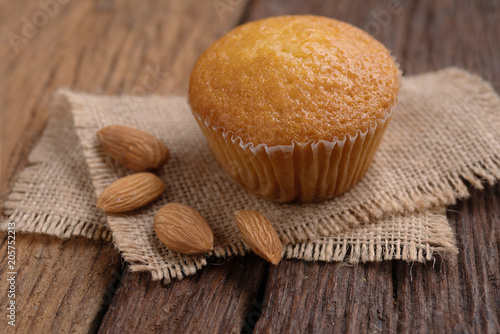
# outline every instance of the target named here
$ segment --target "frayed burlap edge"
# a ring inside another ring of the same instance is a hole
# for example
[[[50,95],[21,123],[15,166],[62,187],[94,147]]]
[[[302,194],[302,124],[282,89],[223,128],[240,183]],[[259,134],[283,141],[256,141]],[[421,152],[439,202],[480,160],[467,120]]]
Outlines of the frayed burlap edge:
[[[18,177],[2,208],[3,213],[6,217],[5,221],[0,224],[0,230],[6,230],[8,223],[15,222],[16,232],[25,233],[37,233],[50,235],[65,239],[75,236],[80,236],[101,241],[111,241],[112,236],[106,224],[106,218],[97,209],[81,217],[77,216],[68,208],[67,214],[60,214],[51,212],[51,208],[41,205],[33,207],[23,202],[30,204],[27,193],[34,183],[40,182],[40,175],[51,168],[47,165],[52,163],[48,157],[58,149],[53,146],[55,142],[68,142],[68,135],[75,137],[69,141],[77,147],[70,147],[80,153],[78,161],[73,162],[83,169],[87,168],[74,129],[72,117],[69,111],[69,105],[60,102],[66,102],[55,98],[50,117],[40,139],[28,157],[28,164]],[[88,174],[88,183],[91,178]]]
[[[39,233],[58,237],[62,239],[67,239],[75,236],[79,236],[100,241],[112,241],[112,236],[109,230],[103,226],[98,226],[83,220],[75,220],[71,217],[47,213],[30,213],[23,210],[5,210],[5,214],[9,216],[2,225],[0,229],[4,231],[7,230],[7,223],[11,222],[15,222],[16,232],[25,233]]]
[[[375,201],[370,201],[356,208],[350,208],[341,212],[335,217],[331,217],[335,224],[331,224],[327,226],[327,231],[323,231],[323,235],[340,232],[358,225],[368,223],[374,219],[379,219],[385,216],[388,212],[393,213],[402,213],[406,211],[411,212],[417,210],[424,210],[436,206],[445,206],[455,204],[457,200],[465,199],[471,196],[466,182],[468,182],[476,188],[480,190],[484,189],[483,181],[485,181],[491,186],[496,183],[496,179],[500,178],[500,157],[495,154],[490,158],[472,163],[455,171],[443,174],[439,183],[432,182],[427,184],[420,189],[407,189],[403,192],[391,196],[383,194]],[[289,242],[300,242],[303,241],[294,237],[298,233],[305,233],[312,237],[318,236],[314,231],[301,226],[299,229],[285,231]]]
[[[358,231],[354,230],[347,232],[341,233],[333,237],[319,239],[314,241],[294,245],[290,244],[285,247],[284,257],[288,259],[296,258],[308,261],[342,262],[346,264],[354,265],[363,262],[378,262],[386,260],[393,260],[414,261],[424,263],[434,259],[435,254],[439,254],[446,259],[452,257],[458,253],[455,235],[447,220],[445,213],[446,209],[442,206],[424,214],[420,213],[415,215],[390,217],[386,222],[378,223],[381,229],[385,229],[396,221],[401,220],[411,226],[412,219],[424,220],[424,227],[427,233],[416,240],[409,240],[405,237],[398,238],[397,233],[387,233],[387,239],[380,239],[380,231],[373,231],[373,227],[357,227]],[[374,233],[375,238],[370,237],[370,233]]]
[[[390,217],[386,219],[364,227],[359,226],[350,231],[333,236],[303,243],[283,245],[283,259],[295,259],[307,261],[340,262],[344,265],[354,265],[365,262],[377,262],[393,260],[414,261],[422,263],[435,260],[437,255],[446,260],[453,258],[458,252],[454,233],[446,218],[444,207],[430,209],[425,212],[410,213]],[[165,267],[152,268],[150,264],[143,264],[145,259],[137,257],[137,252],[132,249],[128,249],[123,252],[126,259],[133,260],[129,269],[134,272],[151,271],[153,280],[163,280],[167,284],[175,279],[180,280],[187,276],[193,275],[204,266],[210,265],[210,257],[189,257],[175,263],[170,263]],[[248,246],[240,242],[214,251],[211,255],[225,259],[250,253]],[[401,224],[406,224],[411,229],[404,235],[399,234]]]

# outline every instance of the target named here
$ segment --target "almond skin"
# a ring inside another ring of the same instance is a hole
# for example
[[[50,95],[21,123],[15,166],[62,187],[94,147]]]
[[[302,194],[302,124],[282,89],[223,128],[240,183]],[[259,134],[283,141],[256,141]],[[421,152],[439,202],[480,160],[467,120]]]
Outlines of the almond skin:
[[[213,234],[208,224],[198,211],[186,205],[175,203],[170,203],[161,208],[157,213],[154,219],[154,227],[156,235],[165,246],[174,251],[184,254],[193,255],[197,255],[209,252],[213,249]]]
[[[143,173],[137,173],[118,179],[106,188],[99,197],[96,206],[109,213],[118,213],[131,211],[144,206],[150,203],[160,196],[165,191],[165,186],[161,179],[152,173],[145,172]]]
[[[113,158],[126,167],[139,172],[149,171],[157,169],[165,164],[170,157],[170,153],[166,145],[161,142],[158,138],[142,130],[120,125],[112,125],[103,128],[97,132],[97,136],[102,146]]]
[[[267,261],[275,265],[278,264],[282,257],[282,244],[277,233],[273,228],[271,224],[263,215],[256,211],[252,210],[239,210],[234,213],[235,221],[244,239],[255,253]]]

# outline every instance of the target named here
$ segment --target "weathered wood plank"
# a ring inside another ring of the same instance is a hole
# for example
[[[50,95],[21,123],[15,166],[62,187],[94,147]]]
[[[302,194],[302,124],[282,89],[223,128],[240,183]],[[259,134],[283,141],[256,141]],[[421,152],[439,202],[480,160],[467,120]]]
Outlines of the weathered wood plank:
[[[256,334],[263,332],[270,333],[285,332],[292,333],[369,333],[393,330],[396,329],[397,315],[393,310],[393,298],[392,269],[391,262],[373,263],[351,267],[336,263],[328,263],[308,262],[293,260],[284,260],[276,267],[270,268],[265,291],[265,296],[262,309],[262,314],[257,323],[255,329]]]
[[[396,264],[397,288],[396,292],[399,317],[398,332],[408,332],[416,329],[420,332],[453,333],[499,333],[500,327],[500,185],[488,187],[483,191],[474,190],[471,198],[449,208],[448,217],[457,234],[458,245],[460,252],[456,259],[448,260],[439,260],[435,263],[419,264],[411,264],[400,262]]]
[[[98,333],[135,333],[142,332],[146,333],[159,332],[186,333],[239,333],[257,295],[258,290],[266,270],[267,265],[257,256],[252,255],[247,257],[236,257],[223,264],[210,264],[194,276],[170,284],[166,286],[157,281],[151,281],[151,276],[148,272],[142,274],[126,272],[117,292],[100,328]]]
[[[485,191],[479,191],[469,187],[472,194],[471,198],[449,208],[448,218],[456,234],[460,254],[456,259],[425,264],[396,263],[397,299],[399,318],[398,331],[443,332],[451,333],[464,332],[496,333],[500,331],[500,264],[499,260],[500,230],[500,194],[497,187],[486,186]],[[415,3],[407,41],[403,53],[405,57],[404,66],[407,73],[417,73],[449,66],[459,66],[481,75],[492,83],[497,92],[500,92],[500,67],[496,59],[500,58],[500,48],[495,46],[500,30],[498,19],[500,12],[500,3],[491,1],[431,2],[427,1]]]
[[[2,78],[0,85],[0,97],[2,109],[0,194],[5,195],[18,173],[26,163],[27,155],[41,133],[48,116],[48,105],[51,93],[58,85],[68,86],[72,84],[72,68],[65,67],[71,62],[64,61],[63,55],[70,58],[78,53],[79,49],[64,48],[64,40],[75,33],[79,26],[69,23],[82,21],[89,16],[94,5],[90,2],[78,2],[59,6],[54,16],[47,15],[47,23],[36,29],[36,33],[23,35],[24,25],[33,24],[33,17],[43,17],[43,10],[38,2],[17,1],[1,12],[9,17],[0,22],[3,37],[11,31],[24,39],[16,51],[7,39],[2,39],[0,70]],[[120,255],[109,244],[78,238],[66,241],[41,235],[26,235],[16,234],[16,327],[7,326],[6,321],[1,325],[4,331],[30,332],[39,331],[87,332],[96,330],[109,303],[113,286],[108,284],[116,281],[115,275],[121,271]],[[2,292],[6,291],[7,257],[3,257],[0,266]],[[7,243],[3,232],[0,252],[7,255]],[[9,301],[6,293],[0,295],[0,304],[5,306]]]
[[[2,333],[15,331],[20,333],[81,332],[95,332],[98,327],[121,275],[120,268],[120,257],[110,244],[97,242],[80,237],[65,241],[58,238],[35,234],[21,235],[17,234],[16,238],[15,289],[15,299],[8,298],[6,280],[12,276],[7,264],[8,256],[2,256],[0,262],[0,272],[2,291],[0,295],[0,305],[2,305]],[[6,309],[11,299],[16,301],[16,314],[15,328],[7,325]],[[7,254],[7,240],[2,236],[0,247],[1,254]]]
[[[88,13],[90,3],[77,2],[59,7],[59,13],[48,20],[45,26],[38,28],[33,24],[33,17],[38,17],[37,13],[45,13],[37,2],[25,2],[19,1],[12,4],[15,15],[9,15],[9,19],[0,22],[1,30],[7,35],[11,33],[17,36],[13,41],[23,41],[10,43],[8,38],[2,39],[0,70],[0,100],[2,101],[1,144],[0,196],[4,196],[18,173],[24,165],[28,154],[45,125],[49,110],[47,106],[50,100],[51,94],[57,84],[68,86],[69,82],[57,80],[56,74],[63,72],[61,60],[63,55],[61,47],[61,39],[67,34],[73,34],[76,26],[67,24],[73,20],[77,22],[85,17]],[[79,51],[67,49],[66,57]],[[10,8],[5,13],[11,13]]]

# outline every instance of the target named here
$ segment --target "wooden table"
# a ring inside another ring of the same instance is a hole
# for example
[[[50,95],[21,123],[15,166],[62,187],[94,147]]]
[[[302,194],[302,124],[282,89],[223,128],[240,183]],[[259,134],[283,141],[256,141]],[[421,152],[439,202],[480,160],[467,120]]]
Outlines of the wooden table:
[[[500,333],[500,189],[499,185],[478,191],[471,188],[472,197],[448,208],[448,218],[456,234],[460,253],[456,259],[447,262],[441,259],[425,264],[396,261],[347,266],[341,264],[284,260],[277,266],[269,266],[254,255],[214,261],[196,275],[168,285],[152,281],[148,273],[130,273],[112,244],[77,237],[66,240],[40,235],[17,235],[17,316],[15,329],[20,333],[75,332],[125,333],[168,332],[299,332],[375,332]],[[367,30],[391,49],[407,76],[455,65],[486,77],[500,92],[500,1],[348,1],[262,1],[229,0],[185,1],[78,1],[74,0],[12,1],[2,0],[0,4],[0,64],[1,166],[0,193],[4,197],[27,161],[27,156],[41,134],[48,116],[51,93],[60,87],[101,94],[181,94],[186,92],[189,72],[197,56],[215,40],[238,24],[274,15],[311,13],[337,18]],[[13,330],[6,324],[7,286],[7,238],[2,233],[0,272],[1,333]],[[157,85],[145,84],[152,71],[158,74]]]

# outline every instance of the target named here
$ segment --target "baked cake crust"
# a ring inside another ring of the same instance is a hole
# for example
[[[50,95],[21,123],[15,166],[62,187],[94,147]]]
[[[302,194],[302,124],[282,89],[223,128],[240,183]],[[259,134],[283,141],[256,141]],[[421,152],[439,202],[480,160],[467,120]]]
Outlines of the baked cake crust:
[[[354,136],[358,130],[364,131],[378,120],[386,118],[388,112],[395,103],[399,88],[399,68],[386,48],[365,32],[346,23],[323,17],[306,15],[277,17],[248,23],[238,27],[213,44],[200,56],[193,69],[189,85],[189,99],[193,112],[202,121],[213,127],[219,127],[248,143],[272,146],[313,141],[343,139],[347,134]]]

